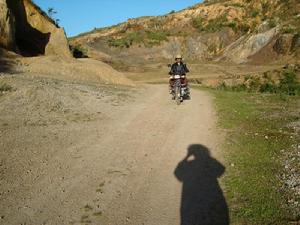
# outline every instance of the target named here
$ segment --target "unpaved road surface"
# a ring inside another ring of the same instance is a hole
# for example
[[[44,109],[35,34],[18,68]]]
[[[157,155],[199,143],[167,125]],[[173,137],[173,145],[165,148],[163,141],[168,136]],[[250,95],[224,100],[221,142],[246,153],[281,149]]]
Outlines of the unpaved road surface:
[[[211,97],[205,92],[193,90],[191,101],[186,101],[179,107],[171,100],[165,85],[151,85],[136,89],[127,97],[122,96],[123,91],[113,95],[120,97],[122,101],[118,101],[113,97],[99,96],[98,91],[79,86],[71,87],[64,86],[64,93],[72,91],[69,97],[59,92],[60,85],[56,83],[51,88],[51,82],[41,86],[54,93],[44,98],[56,97],[62,101],[59,106],[53,105],[49,111],[51,119],[47,120],[42,112],[26,111],[26,102],[18,107],[18,93],[11,93],[2,97],[2,107],[6,106],[8,101],[14,99],[15,104],[12,109],[2,108],[3,113],[0,138],[1,157],[0,210],[0,225],[38,225],[42,224],[57,225],[81,224],[114,225],[209,225],[228,224],[228,209],[218,180],[226,171],[222,164],[223,154],[220,148],[220,138],[215,127],[216,120]],[[18,117],[34,116],[39,119],[31,123],[27,121],[19,123],[17,117],[11,113],[21,107],[24,113]],[[68,97],[79,100],[77,104],[65,106],[63,98],[68,102]],[[20,93],[32,97],[38,88],[33,88],[24,92]],[[44,110],[42,102],[37,101],[34,106],[38,110]],[[68,106],[71,111],[75,108],[79,111],[73,115],[70,111],[60,109]],[[46,90],[40,89],[42,95]],[[62,120],[66,117],[72,119]]]

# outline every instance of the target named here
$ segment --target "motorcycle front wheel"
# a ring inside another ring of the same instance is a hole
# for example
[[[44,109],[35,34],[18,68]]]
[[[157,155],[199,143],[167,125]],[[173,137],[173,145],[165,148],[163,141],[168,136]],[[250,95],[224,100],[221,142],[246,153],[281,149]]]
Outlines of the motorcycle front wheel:
[[[178,106],[179,105],[181,104],[181,97],[180,88],[181,87],[177,86],[175,88],[175,100]]]

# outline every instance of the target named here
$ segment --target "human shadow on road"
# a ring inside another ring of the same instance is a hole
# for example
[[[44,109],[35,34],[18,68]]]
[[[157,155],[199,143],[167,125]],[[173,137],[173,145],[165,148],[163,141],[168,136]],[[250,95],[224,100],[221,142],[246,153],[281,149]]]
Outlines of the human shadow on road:
[[[177,179],[183,183],[181,201],[181,225],[229,225],[229,218],[228,207],[221,188],[218,182],[218,178],[225,172],[225,167],[215,159],[210,156],[210,152],[207,147],[199,144],[189,146],[187,155],[178,165],[174,172]]]

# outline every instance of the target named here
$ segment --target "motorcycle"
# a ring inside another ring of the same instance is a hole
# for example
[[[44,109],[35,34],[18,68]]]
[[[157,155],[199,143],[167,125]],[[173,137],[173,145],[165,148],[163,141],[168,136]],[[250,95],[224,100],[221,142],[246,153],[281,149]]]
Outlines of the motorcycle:
[[[173,81],[173,88],[172,90],[173,100],[175,100],[177,105],[180,105],[183,100],[186,99],[190,99],[190,95],[188,87],[186,81],[186,76],[184,75],[174,75],[170,76],[171,81]]]

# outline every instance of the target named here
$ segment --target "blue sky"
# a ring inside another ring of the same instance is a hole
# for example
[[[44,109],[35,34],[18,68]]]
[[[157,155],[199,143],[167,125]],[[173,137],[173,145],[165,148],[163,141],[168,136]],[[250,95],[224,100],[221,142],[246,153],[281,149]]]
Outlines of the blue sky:
[[[142,16],[162,15],[168,13],[173,10],[180,10],[187,7],[201,2],[201,0],[83,0],[34,0],[35,3],[39,5],[45,12],[49,7],[53,7],[58,12],[54,17],[60,20],[60,25],[64,27],[68,36],[73,36],[83,32],[89,31],[93,29],[108,26],[119,23],[131,18]]]

